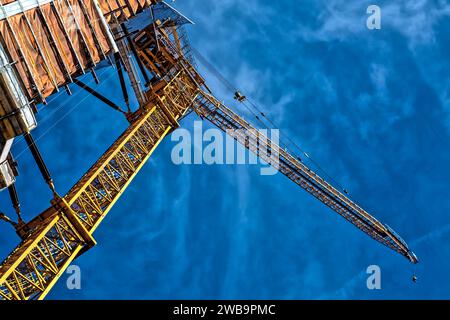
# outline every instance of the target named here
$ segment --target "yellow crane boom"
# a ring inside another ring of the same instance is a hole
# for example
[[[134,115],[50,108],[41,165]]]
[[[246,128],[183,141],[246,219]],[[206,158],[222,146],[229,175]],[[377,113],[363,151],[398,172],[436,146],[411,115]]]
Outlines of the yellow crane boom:
[[[283,174],[340,215],[372,238],[404,256],[413,263],[418,263],[417,258],[404,241],[391,229],[383,224],[314,172],[296,157],[275,143],[245,120],[240,117],[209,93],[202,91],[199,95],[195,105],[197,112],[202,118],[206,119],[231,136],[263,160],[279,170]]]

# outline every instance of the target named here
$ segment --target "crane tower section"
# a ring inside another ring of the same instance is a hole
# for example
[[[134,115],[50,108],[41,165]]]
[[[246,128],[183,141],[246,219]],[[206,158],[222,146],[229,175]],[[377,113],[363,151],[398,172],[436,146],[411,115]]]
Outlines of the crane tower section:
[[[135,112],[128,115],[129,127],[64,197],[55,196],[51,207],[17,230],[23,241],[0,266],[0,296],[6,299],[39,299],[44,297],[67,266],[80,254],[96,244],[92,234],[164,137],[178,126],[178,122],[190,108],[197,97],[202,80],[198,75],[192,77],[192,71],[184,65],[176,62],[178,58],[167,48],[162,50],[158,64],[159,72],[165,76],[153,80],[151,88],[145,93],[148,103]],[[156,43],[150,42],[142,50],[149,48]]]

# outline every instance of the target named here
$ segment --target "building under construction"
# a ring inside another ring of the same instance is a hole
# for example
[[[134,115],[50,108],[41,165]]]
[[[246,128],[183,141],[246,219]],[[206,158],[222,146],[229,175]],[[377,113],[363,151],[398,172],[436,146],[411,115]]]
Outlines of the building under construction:
[[[71,262],[96,244],[94,232],[163,139],[178,127],[181,119],[192,112],[221,129],[263,160],[275,167],[284,175],[369,236],[417,264],[417,258],[404,241],[389,227],[376,219],[350,199],[345,191],[340,191],[311,170],[298,156],[290,152],[283,146],[274,143],[215,97],[196,68],[184,27],[191,21],[162,0],[0,0],[0,152],[0,188],[9,191],[12,206],[18,214],[16,218],[0,213],[0,218],[14,227],[21,241],[0,266],[0,298],[5,299],[43,299]],[[37,104],[47,104],[47,98],[61,90],[84,90],[127,118],[129,126],[92,166],[65,195],[60,195],[31,132],[38,125]],[[53,193],[49,208],[27,221],[22,218],[19,199],[20,190],[15,189],[18,164],[11,149],[14,140],[22,135],[44,179]],[[88,73],[98,82],[95,69],[106,64],[115,69],[121,85],[125,110],[77,78]],[[236,90],[236,103],[245,103],[246,97]],[[137,106],[130,105],[130,95],[134,95],[138,102]],[[126,76],[132,87],[126,86]]]

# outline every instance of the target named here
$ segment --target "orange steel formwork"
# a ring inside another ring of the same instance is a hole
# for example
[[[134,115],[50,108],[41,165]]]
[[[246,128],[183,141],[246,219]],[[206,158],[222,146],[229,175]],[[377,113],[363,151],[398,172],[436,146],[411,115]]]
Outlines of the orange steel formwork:
[[[2,18],[0,22],[0,29],[1,43],[8,55],[11,63],[14,63],[28,98],[38,103],[43,101],[61,87],[71,82],[72,78],[82,74],[94,67],[110,53],[117,50],[107,22],[122,22],[146,8],[156,1],[144,0],[62,0],[49,1],[35,0],[36,6],[25,7],[25,1],[0,0]],[[21,9],[13,11],[12,7]]]

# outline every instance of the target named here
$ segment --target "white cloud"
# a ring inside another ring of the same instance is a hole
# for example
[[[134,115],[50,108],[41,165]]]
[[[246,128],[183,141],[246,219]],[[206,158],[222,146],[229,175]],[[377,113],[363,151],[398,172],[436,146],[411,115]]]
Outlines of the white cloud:
[[[412,45],[423,44],[428,44],[435,41],[435,26],[442,18],[450,16],[450,4],[443,0],[437,1],[424,0],[414,1],[403,0],[393,2],[379,1],[378,5],[381,7],[382,19],[382,30],[393,30],[405,36]],[[330,41],[335,40],[344,41],[353,35],[368,35],[379,31],[371,31],[366,28],[366,20],[368,16],[366,10],[369,3],[365,2],[341,0],[324,1],[323,5],[327,8],[322,11],[317,18],[318,26],[314,27],[299,24],[299,28],[293,32],[306,41]]]

